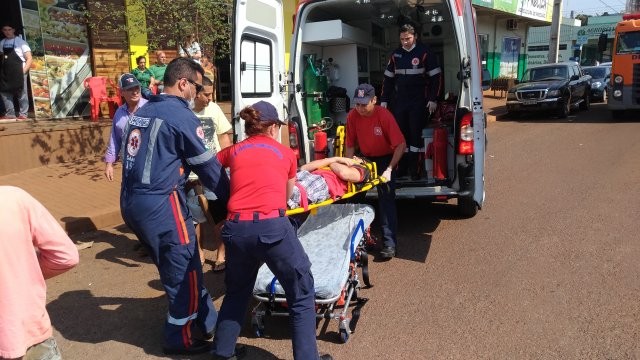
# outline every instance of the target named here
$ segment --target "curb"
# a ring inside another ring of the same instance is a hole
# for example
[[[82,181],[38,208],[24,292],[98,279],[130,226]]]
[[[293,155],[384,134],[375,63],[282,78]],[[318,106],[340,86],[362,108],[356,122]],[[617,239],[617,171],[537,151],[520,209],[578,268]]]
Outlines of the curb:
[[[78,235],[85,233],[115,226],[123,224],[124,222],[121,216],[120,208],[111,207],[99,213],[90,215],[86,217],[73,217],[60,219],[59,222],[65,230],[69,236]]]

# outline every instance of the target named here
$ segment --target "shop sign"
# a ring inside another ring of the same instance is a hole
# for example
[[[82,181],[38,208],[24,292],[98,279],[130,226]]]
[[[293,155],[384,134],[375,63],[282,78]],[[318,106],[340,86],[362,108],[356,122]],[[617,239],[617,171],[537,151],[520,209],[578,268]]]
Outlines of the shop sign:
[[[519,0],[516,13],[518,15],[529,18],[545,21],[551,21],[552,14],[553,4],[551,0]]]
[[[580,45],[583,45],[587,43],[588,41],[588,36],[583,34],[584,35],[578,35],[577,38],[576,43]]]
[[[550,22],[552,14],[552,0],[472,0],[472,4],[513,14],[529,18]]]
[[[585,36],[589,39],[598,39],[601,33],[605,33],[609,38],[613,38],[615,33],[615,29],[617,24],[602,24],[588,25],[580,27],[577,32],[577,37]]]

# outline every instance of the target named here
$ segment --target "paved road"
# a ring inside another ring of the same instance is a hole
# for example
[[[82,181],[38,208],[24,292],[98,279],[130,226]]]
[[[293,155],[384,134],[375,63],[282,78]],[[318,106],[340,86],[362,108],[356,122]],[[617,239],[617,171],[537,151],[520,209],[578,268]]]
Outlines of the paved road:
[[[335,321],[319,332],[319,349],[332,353],[336,359],[498,359],[529,358],[533,359],[640,358],[640,245],[638,241],[640,206],[640,146],[638,140],[640,122],[612,122],[602,103],[565,120],[524,119],[491,123],[488,130],[489,142],[486,165],[487,199],[484,209],[473,219],[463,220],[456,218],[454,207],[448,204],[426,204],[415,201],[400,203],[399,255],[394,261],[369,263],[374,287],[360,291],[371,300],[365,306],[357,330],[347,344],[338,344]],[[93,247],[81,251],[81,265],[74,271],[49,281],[49,310],[66,359],[152,359],[160,357],[161,333],[165,304],[154,266],[131,250],[135,242],[123,227],[90,233],[79,240],[95,242]],[[249,346],[249,359],[292,359],[286,319],[267,322],[269,339],[255,339],[246,325],[240,341]],[[219,306],[223,295],[222,275],[206,273],[206,281]]]

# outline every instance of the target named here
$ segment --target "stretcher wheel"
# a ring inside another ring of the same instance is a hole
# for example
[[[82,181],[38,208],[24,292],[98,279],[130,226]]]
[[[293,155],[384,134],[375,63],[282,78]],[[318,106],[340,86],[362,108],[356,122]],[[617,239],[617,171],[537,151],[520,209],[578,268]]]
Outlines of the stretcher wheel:
[[[352,311],[352,317],[349,323],[349,329],[352,331],[350,332],[355,332],[355,329],[360,316],[360,309],[358,308],[354,308]]]
[[[346,329],[340,329],[339,331],[340,339],[342,343],[347,343],[349,339],[350,334],[349,333]]]
[[[367,253],[363,248],[360,252],[360,260],[359,265],[362,269],[363,282],[367,287],[371,287],[370,278],[369,280],[368,263],[368,255]]]

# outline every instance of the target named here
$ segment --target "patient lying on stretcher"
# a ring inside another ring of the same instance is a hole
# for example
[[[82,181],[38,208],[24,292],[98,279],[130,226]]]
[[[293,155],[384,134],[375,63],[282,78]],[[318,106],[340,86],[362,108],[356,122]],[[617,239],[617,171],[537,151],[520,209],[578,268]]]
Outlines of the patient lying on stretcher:
[[[348,183],[359,183],[370,180],[370,170],[364,165],[362,160],[357,158],[333,157],[313,161],[302,166],[296,176],[296,185],[290,198],[287,203],[290,209],[301,207],[305,208],[310,204],[321,202],[330,199],[338,199],[347,192]]]

